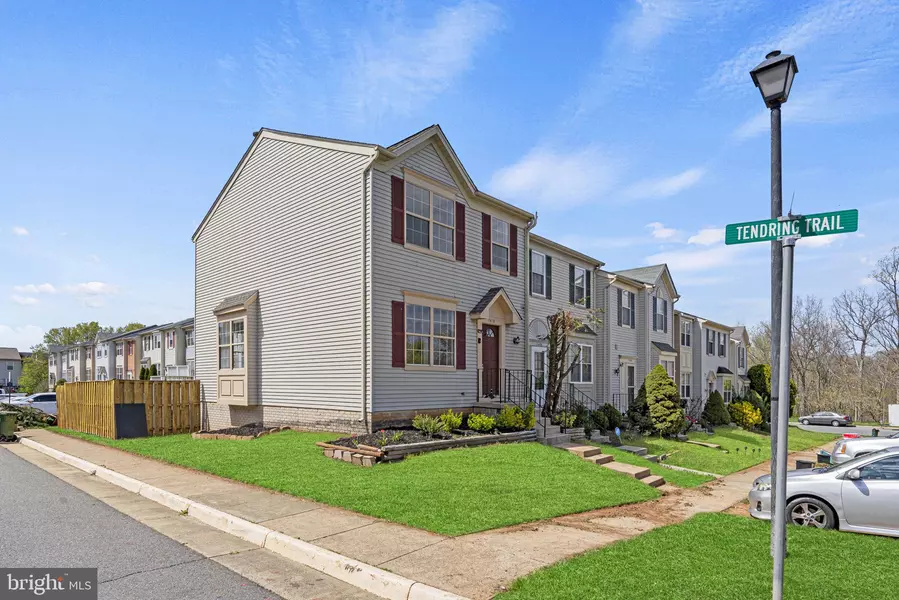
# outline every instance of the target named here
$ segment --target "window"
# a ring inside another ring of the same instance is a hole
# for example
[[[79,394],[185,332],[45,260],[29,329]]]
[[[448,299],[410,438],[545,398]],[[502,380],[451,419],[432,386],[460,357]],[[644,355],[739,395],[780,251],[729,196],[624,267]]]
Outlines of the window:
[[[185,346],[190,347],[194,346],[194,331],[192,330],[189,330],[185,331]]]
[[[455,367],[455,311],[414,304],[406,304],[405,310],[406,322],[406,364],[451,367]]]
[[[544,297],[546,293],[546,256],[533,250],[531,262],[531,293],[536,296]]]
[[[187,363],[189,374],[190,377],[193,378],[195,374],[195,361],[193,360],[188,360]]]
[[[115,346],[117,356],[123,356],[123,346],[121,343],[117,343]]]
[[[158,333],[153,336],[153,349],[157,349],[161,348],[161,334]]]
[[[509,271],[510,241],[510,228],[508,223],[495,217],[491,217],[492,227],[491,237],[492,245],[492,266],[497,269],[503,271]]]
[[[574,303],[580,305],[586,305],[587,290],[586,287],[586,270],[583,268],[575,266],[574,269]]]
[[[126,373],[126,379],[130,380],[133,379],[133,372],[130,370],[129,369]]]
[[[692,390],[691,391],[692,383],[692,373],[682,373],[680,379],[680,390],[681,398],[686,399],[691,398]]]
[[[245,360],[244,347],[245,339],[243,318],[230,321],[222,321],[218,323],[219,349],[219,369],[241,369],[245,368]]]
[[[723,379],[723,397],[725,403],[730,403],[732,398],[733,392],[733,387],[731,379]]]
[[[681,346],[686,347],[691,347],[691,338],[692,322],[688,321],[681,321]]]
[[[656,297],[654,303],[655,308],[654,321],[654,329],[658,331],[667,331],[667,300]]]
[[[668,376],[674,379],[675,373],[674,374],[675,368],[675,360],[660,360],[660,365],[664,367]]]
[[[635,365],[629,363],[626,367],[626,389],[627,397],[629,404],[633,402],[635,397]]]
[[[434,250],[454,257],[455,202],[421,187],[406,181],[406,238],[409,243],[417,246]]]
[[[117,366],[115,375],[116,379],[122,379],[123,377],[123,367],[119,366]]]
[[[894,456],[879,460],[864,466],[860,470],[862,480],[880,480],[895,481],[899,480],[899,457]]]
[[[574,383],[592,383],[592,346],[584,344],[574,344],[579,351],[577,359],[577,363],[571,373],[570,379]]]
[[[715,355],[715,339],[712,331],[708,328],[704,331],[706,331],[706,353],[709,355]]]
[[[175,349],[175,332],[171,331],[166,333],[166,347],[169,349]]]
[[[134,343],[132,342],[127,343],[127,348],[128,356],[132,356],[134,351]]]
[[[726,357],[727,341],[727,334],[721,333],[717,333],[718,339],[718,357]]]
[[[621,309],[621,324],[625,327],[634,327],[635,323],[635,294],[628,291],[623,291],[621,295],[622,302]]]
[[[742,345],[738,349],[738,368],[742,369],[745,368],[746,349]]]

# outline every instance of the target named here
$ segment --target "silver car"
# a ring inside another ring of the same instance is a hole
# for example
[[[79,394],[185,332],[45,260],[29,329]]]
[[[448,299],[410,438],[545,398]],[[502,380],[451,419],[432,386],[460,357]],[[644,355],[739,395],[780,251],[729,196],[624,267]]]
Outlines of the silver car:
[[[12,405],[25,405],[39,410],[47,414],[57,416],[57,397],[55,392],[44,392],[35,394],[22,398],[13,399],[11,402]]]
[[[842,464],[854,458],[868,454],[883,449],[893,447],[899,445],[899,431],[890,435],[883,437],[872,437],[856,438],[839,440],[835,445],[831,459],[833,464]]]
[[[791,471],[787,473],[787,521],[795,525],[899,537],[899,446],[874,452],[828,468]],[[749,495],[749,514],[757,519],[771,520],[770,474],[756,479]]]
[[[804,425],[827,425],[835,427],[851,425],[852,421],[851,417],[847,415],[842,415],[838,413],[823,411],[799,417],[799,422]]]

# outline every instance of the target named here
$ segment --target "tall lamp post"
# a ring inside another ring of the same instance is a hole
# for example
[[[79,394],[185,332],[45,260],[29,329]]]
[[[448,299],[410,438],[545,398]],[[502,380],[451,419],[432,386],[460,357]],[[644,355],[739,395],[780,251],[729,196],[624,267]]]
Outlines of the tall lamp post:
[[[787,101],[795,75],[799,70],[794,56],[775,50],[766,55],[766,59],[750,72],[753,82],[760,91],[764,101],[771,113],[771,219],[779,219],[782,215],[781,105]],[[788,428],[788,419],[781,420],[778,416],[780,397],[780,368],[781,322],[783,271],[783,251],[781,241],[771,241],[771,248],[771,388],[771,415],[772,419],[771,456],[772,506],[776,505],[778,495],[782,491],[777,489],[777,441],[781,427]],[[772,519],[771,550],[775,559],[774,590],[773,598],[778,599],[782,597],[783,560],[786,550],[786,521]],[[789,390],[784,401],[789,403]]]

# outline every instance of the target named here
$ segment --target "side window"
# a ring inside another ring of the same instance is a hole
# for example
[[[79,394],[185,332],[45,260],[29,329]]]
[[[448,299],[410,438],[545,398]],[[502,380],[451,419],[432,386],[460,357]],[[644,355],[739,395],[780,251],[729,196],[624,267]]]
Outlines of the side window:
[[[894,456],[885,458],[869,464],[860,469],[862,480],[876,480],[899,481],[899,456]]]

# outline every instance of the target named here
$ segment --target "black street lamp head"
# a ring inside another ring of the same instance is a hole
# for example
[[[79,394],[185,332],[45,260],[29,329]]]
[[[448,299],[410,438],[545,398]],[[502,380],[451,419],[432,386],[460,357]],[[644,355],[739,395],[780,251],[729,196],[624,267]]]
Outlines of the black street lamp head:
[[[798,67],[794,56],[775,50],[769,53],[764,61],[751,70],[750,74],[755,85],[759,88],[765,102],[769,108],[775,108],[787,101],[795,74],[798,73]]]

